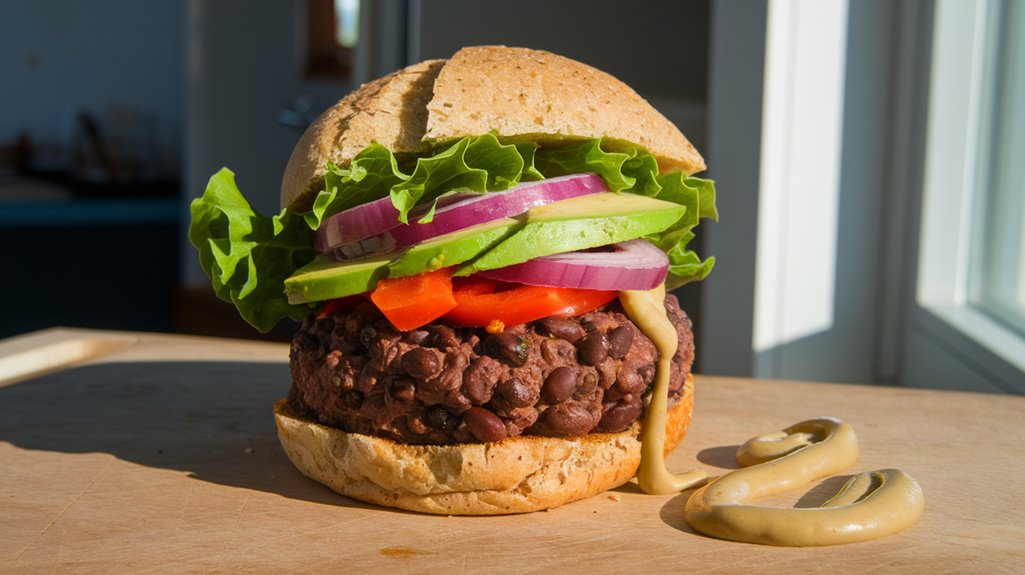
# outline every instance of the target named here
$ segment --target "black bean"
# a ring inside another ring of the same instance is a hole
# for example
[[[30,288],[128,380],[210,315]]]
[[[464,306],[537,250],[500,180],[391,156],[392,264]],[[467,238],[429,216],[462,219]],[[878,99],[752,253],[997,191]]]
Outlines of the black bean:
[[[444,407],[439,405],[435,405],[428,409],[426,416],[427,423],[434,428],[444,431],[449,431],[455,429],[459,424],[459,419]]]
[[[457,388],[461,382],[462,377],[461,373],[452,374],[447,370],[441,370],[439,376],[418,381],[418,399],[430,404],[443,402],[446,395],[450,389]]]
[[[347,339],[353,342],[357,340],[360,331],[362,327],[361,322],[351,316],[344,321],[343,331]]]
[[[626,369],[621,369],[616,380],[615,387],[622,392],[632,394],[642,394],[647,387],[641,376],[638,372]]]
[[[553,370],[546,379],[541,390],[541,396],[548,404],[556,404],[564,401],[572,396],[577,384],[577,377],[573,370],[565,366],[561,366]]]
[[[629,327],[624,325],[611,330],[608,335],[609,345],[609,355],[615,359],[621,359],[627,354],[633,342],[634,336],[634,331]]]
[[[574,345],[580,341],[585,335],[584,329],[575,321],[563,318],[546,318],[539,321],[540,325],[548,335],[568,341]]]
[[[529,356],[530,346],[530,340],[519,335],[507,332],[493,335],[486,340],[485,345],[485,349],[489,355],[510,365],[517,367],[525,365]]]
[[[456,347],[462,343],[462,339],[458,333],[452,328],[443,324],[434,324],[430,326],[430,334],[424,343],[425,346],[434,347],[441,349]]]
[[[472,434],[481,441],[486,442],[493,442],[502,440],[506,437],[507,431],[504,424],[500,418],[492,412],[482,407],[471,407],[462,414],[463,419]]]
[[[474,404],[483,404],[488,402],[491,398],[494,392],[495,384],[494,380],[488,377],[486,372],[475,370],[465,374],[462,389],[465,396]]]
[[[568,402],[551,407],[544,412],[544,421],[552,433],[556,435],[573,436],[583,435],[589,432],[596,424],[595,417],[583,406],[575,402]]]
[[[406,352],[401,359],[401,367],[410,375],[419,379],[426,379],[436,374],[441,366],[441,362],[436,353],[423,348],[415,348]]]
[[[355,390],[351,390],[344,393],[342,397],[343,404],[347,407],[353,409],[358,409],[362,406],[363,400],[363,394]]]
[[[517,377],[513,377],[498,383],[497,390],[500,396],[512,407],[525,407],[535,403],[536,399],[529,388]]]
[[[395,398],[401,401],[411,401],[414,399],[415,391],[415,386],[413,381],[408,378],[402,377],[397,377],[392,382],[390,386],[390,394]]]
[[[582,360],[586,363],[592,365],[597,365],[607,358],[609,350],[609,346],[608,341],[604,334],[598,333],[593,333],[583,338],[578,346],[578,350]]]
[[[622,400],[626,394],[613,386],[613,387],[607,389],[603,392],[602,401],[605,403],[612,403],[617,402]]]
[[[580,323],[581,328],[585,331],[586,334],[591,334],[596,332],[599,330],[598,326],[594,323],[594,318],[589,316],[585,316],[581,318]]]
[[[599,430],[606,432],[619,432],[625,430],[635,421],[640,417],[641,407],[640,401],[632,402],[621,402],[604,412],[599,424]]]
[[[377,330],[372,326],[367,325],[362,328],[359,334],[359,339],[363,346],[370,349],[377,340]]]
[[[580,383],[574,393],[574,397],[578,399],[586,397],[592,393],[597,386],[598,379],[596,374],[588,368],[583,369],[587,369],[580,378]]]
[[[541,341],[539,346],[542,357],[546,363],[556,365],[575,362],[576,358],[576,349],[573,344],[566,340],[555,338],[546,338]]]

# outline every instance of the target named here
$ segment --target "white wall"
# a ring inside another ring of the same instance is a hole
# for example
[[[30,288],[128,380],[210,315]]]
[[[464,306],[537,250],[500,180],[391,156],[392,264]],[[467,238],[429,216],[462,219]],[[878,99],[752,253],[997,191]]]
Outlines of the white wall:
[[[879,364],[886,350],[877,345],[886,318],[881,311],[882,257],[887,250],[887,193],[893,98],[889,84],[892,75],[891,30],[896,8],[883,0],[861,0],[857,2],[806,3],[799,0],[748,1],[720,0],[714,3],[709,136],[710,172],[718,180],[721,222],[711,228],[708,252],[717,254],[717,268],[706,282],[704,345],[697,349],[705,372],[777,378],[864,382],[887,378]],[[848,13],[841,19],[839,11],[830,18],[846,30],[821,37],[824,23],[801,18],[830,5]],[[775,61],[763,52],[773,41],[792,51]],[[799,56],[832,54],[834,62],[818,63]],[[801,96],[816,92],[821,100],[802,101]],[[800,292],[815,287],[815,297]],[[809,215],[804,208],[815,204],[816,210]]]
[[[225,165],[235,172],[240,188],[258,211],[270,216],[278,211],[278,192],[283,170],[298,134],[274,120],[276,109],[294,99],[302,68],[295,30],[298,25],[296,11],[292,2],[266,3],[258,10],[250,10],[250,3],[240,0],[205,2],[197,0],[189,3],[188,42],[188,75],[186,159],[187,178],[185,196],[190,199],[201,194],[209,177]]]
[[[281,178],[292,150],[302,133],[298,129],[278,123],[277,112],[284,106],[291,106],[299,99],[304,99],[315,116],[352,91],[353,82],[332,79],[314,79],[306,77],[306,3],[301,1],[261,3],[259,10],[253,10],[253,3],[242,0],[190,1],[187,5],[187,33],[188,73],[187,90],[185,186],[182,209],[185,214],[192,199],[202,194],[209,177],[224,165],[234,171],[240,188],[256,210],[268,216],[278,213]],[[354,82],[384,75],[405,64],[404,15],[397,0],[377,0],[361,14],[363,36],[359,49]],[[183,232],[182,282],[193,286],[208,283]]]
[[[720,221],[704,230],[706,252],[717,257],[715,269],[703,283],[701,338],[697,347],[698,359],[705,373],[748,376],[753,374],[753,333],[756,236],[762,123],[762,102],[766,32],[766,3],[761,0],[716,0],[712,6],[707,159],[711,177],[717,181],[717,204]]]

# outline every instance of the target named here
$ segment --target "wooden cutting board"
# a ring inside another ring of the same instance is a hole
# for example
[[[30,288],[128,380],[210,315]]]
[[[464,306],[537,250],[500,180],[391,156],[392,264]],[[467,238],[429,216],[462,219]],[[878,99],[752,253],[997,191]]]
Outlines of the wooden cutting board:
[[[861,460],[852,472],[898,466],[916,477],[926,493],[925,515],[915,526],[896,535],[866,543],[820,548],[777,548],[715,540],[694,533],[682,518],[686,495],[648,496],[631,485],[547,512],[515,516],[474,518],[426,516],[374,507],[339,496],[295,472],[278,445],[270,406],[289,389],[286,345],[186,337],[58,329],[0,341],[0,572],[5,573],[290,573],[294,572],[471,573],[586,573],[892,571],[915,573],[958,572],[1025,572],[1025,397],[698,376],[694,425],[669,461],[670,469],[700,468],[715,476],[735,467],[732,450],[743,440],[814,416],[836,416],[853,424],[862,444]],[[778,503],[812,505],[823,501],[844,479],[835,477]]]

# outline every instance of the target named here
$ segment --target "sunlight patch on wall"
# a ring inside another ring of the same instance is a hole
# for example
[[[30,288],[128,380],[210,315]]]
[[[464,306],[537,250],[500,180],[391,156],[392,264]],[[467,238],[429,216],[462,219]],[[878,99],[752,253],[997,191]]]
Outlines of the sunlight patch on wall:
[[[754,332],[754,351],[765,351],[797,339],[829,329],[833,323],[841,151],[848,0],[772,0],[768,12],[757,248]]]

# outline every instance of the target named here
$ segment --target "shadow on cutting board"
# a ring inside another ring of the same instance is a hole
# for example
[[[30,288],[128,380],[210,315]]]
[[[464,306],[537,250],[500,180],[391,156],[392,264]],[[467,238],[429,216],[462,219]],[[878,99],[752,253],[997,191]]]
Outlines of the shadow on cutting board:
[[[285,497],[333,505],[371,507],[336,494],[300,474],[291,464],[278,443],[272,410],[273,402],[287,394],[291,379],[286,364],[233,362],[137,362],[100,364],[73,368],[0,388],[0,439],[23,449],[70,453],[108,452],[118,458],[146,466],[186,472],[195,479],[226,485],[275,493]]]

